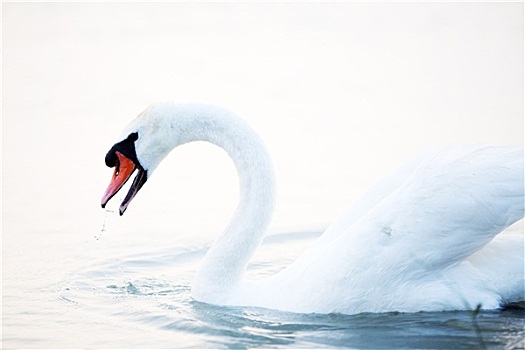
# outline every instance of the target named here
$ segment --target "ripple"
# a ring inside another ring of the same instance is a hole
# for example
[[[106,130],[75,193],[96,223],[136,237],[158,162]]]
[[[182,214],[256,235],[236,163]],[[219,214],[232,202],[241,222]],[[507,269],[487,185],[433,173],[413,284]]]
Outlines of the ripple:
[[[419,348],[454,349],[487,347],[513,349],[523,345],[524,327],[524,311],[519,308],[500,311],[482,311],[476,316],[477,330],[471,312],[451,312],[407,314],[397,313],[349,315],[334,314],[324,315],[291,313],[251,307],[222,307],[194,301],[190,293],[193,274],[208,247],[203,245],[196,245],[191,247],[170,249],[164,248],[152,251],[128,254],[98,261],[77,272],[61,285],[57,298],[67,307],[75,309],[84,321],[91,318],[99,322],[111,322],[121,327],[141,330],[137,334],[150,334],[150,339],[160,339],[153,344],[135,337],[132,344],[136,346],[156,346],[214,348],[246,348],[250,347],[293,348]],[[265,276],[286,266],[293,259],[282,252],[301,248],[316,237],[316,233],[288,233],[274,236],[263,244],[261,255],[257,256],[250,266],[252,275]],[[103,336],[100,343],[95,343],[93,347],[104,347]]]

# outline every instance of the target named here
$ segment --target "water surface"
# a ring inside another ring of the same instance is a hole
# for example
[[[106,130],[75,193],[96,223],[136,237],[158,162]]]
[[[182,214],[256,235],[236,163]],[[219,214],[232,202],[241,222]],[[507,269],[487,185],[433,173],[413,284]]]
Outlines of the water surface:
[[[60,347],[151,348],[299,348],[417,349],[426,348],[439,349],[522,348],[524,335],[524,310],[516,309],[474,312],[470,311],[421,313],[406,314],[402,313],[345,315],[298,314],[250,307],[220,307],[191,300],[190,292],[192,276],[209,244],[180,245],[160,247],[154,244],[133,239],[134,233],[128,233],[129,241],[117,242],[109,238],[111,231],[91,237],[78,249],[73,249],[67,259],[50,259],[30,277],[23,279],[21,273],[17,288],[9,283],[10,288],[4,289],[3,348],[35,347],[40,348]],[[269,236],[250,265],[248,275],[252,278],[260,278],[276,272],[285,266],[317,236],[319,232],[286,232]],[[68,232],[48,234],[55,239],[67,240]]]

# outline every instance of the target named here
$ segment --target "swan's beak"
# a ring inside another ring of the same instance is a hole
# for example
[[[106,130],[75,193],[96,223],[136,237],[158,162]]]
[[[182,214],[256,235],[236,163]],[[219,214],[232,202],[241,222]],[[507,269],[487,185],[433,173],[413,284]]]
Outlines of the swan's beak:
[[[107,203],[122,187],[129,179],[134,171],[138,168],[138,173],[129,191],[119,209],[120,215],[123,215],[129,204],[134,197],[138,192],[147,179],[146,171],[143,170],[142,167],[138,166],[131,160],[118,151],[116,153],[118,160],[115,165],[115,170],[111,181],[102,198],[101,203],[103,209]]]

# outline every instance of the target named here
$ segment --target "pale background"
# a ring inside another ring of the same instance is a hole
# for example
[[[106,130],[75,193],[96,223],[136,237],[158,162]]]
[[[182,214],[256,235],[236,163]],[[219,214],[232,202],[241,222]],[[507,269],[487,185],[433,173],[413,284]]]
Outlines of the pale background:
[[[332,221],[362,190],[413,155],[430,146],[452,143],[523,143],[523,3],[103,3],[3,3],[2,181],[4,252],[17,251],[16,258],[39,248],[58,259],[51,237],[73,247],[100,233],[105,214],[98,203],[113,171],[104,166],[104,156],[126,124],[152,102],[168,100],[219,104],[246,118],[264,138],[274,160],[278,187],[277,211],[271,231],[322,228]],[[186,145],[169,156],[132,203],[123,219],[108,214],[111,228],[106,240],[130,230],[149,232],[143,239],[165,240],[174,227],[176,238],[200,233],[206,241],[224,226],[236,204],[237,186],[234,168],[225,153],[211,145]],[[123,194],[111,203],[115,209]]]
[[[173,267],[169,261],[150,261],[171,250],[200,252],[224,226],[237,203],[237,181],[233,165],[222,150],[207,144],[187,145],[173,152],[150,179],[122,217],[101,210],[99,202],[113,172],[104,165],[104,156],[126,124],[152,102],[168,100],[219,104],[246,118],[263,137],[274,160],[278,184],[276,213],[271,229],[271,234],[322,230],[363,190],[410,157],[428,147],[452,143],[523,143],[523,3],[2,3],[2,339],[6,347],[20,348],[37,347],[93,348],[108,347],[164,347],[175,344],[202,344],[203,337],[189,332],[167,332],[157,326],[159,313],[169,322],[184,320],[177,308],[160,308],[148,298],[126,297],[127,277],[141,288],[143,279],[157,283],[165,276],[175,286],[189,284],[194,270],[193,262]],[[285,240],[283,244],[261,246],[271,268],[283,267],[305,247],[299,242]],[[182,300],[182,315],[194,312],[188,294],[171,293],[170,306]],[[123,198],[123,193],[110,203],[113,210]],[[142,311],[142,321],[136,321],[135,308]]]

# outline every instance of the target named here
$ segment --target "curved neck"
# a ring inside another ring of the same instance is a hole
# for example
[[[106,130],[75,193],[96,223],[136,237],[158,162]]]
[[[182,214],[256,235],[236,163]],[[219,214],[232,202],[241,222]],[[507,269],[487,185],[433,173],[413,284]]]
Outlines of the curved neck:
[[[195,278],[192,289],[193,296],[202,301],[219,302],[218,298],[226,298],[228,292],[234,289],[240,282],[250,258],[261,241],[270,222],[273,211],[274,199],[274,177],[273,168],[267,151],[261,139],[246,122],[227,111],[214,107],[201,106],[197,108],[191,106],[192,113],[181,113],[178,118],[179,126],[183,132],[180,136],[179,144],[195,141],[208,141],[224,149],[232,159],[238,172],[240,187],[240,199],[236,210],[227,227],[216,240],[207,253]]]

